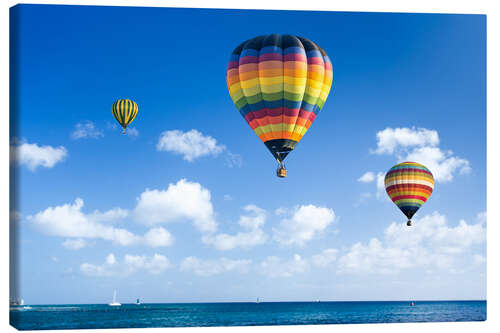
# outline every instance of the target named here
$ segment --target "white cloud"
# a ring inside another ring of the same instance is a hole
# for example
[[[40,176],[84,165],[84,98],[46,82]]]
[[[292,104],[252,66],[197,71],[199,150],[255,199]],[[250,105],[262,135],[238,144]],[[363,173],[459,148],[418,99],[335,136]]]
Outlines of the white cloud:
[[[124,261],[127,268],[131,273],[139,270],[148,272],[152,274],[158,274],[162,272],[171,267],[170,261],[164,256],[159,254],[155,254],[151,257],[130,255],[126,254],[124,258]]]
[[[385,198],[388,200],[390,200],[386,193],[385,188],[385,177],[384,173],[380,172],[378,172],[376,176],[376,189],[377,187],[376,197],[380,199],[381,198]]]
[[[343,272],[351,272],[368,273],[372,272],[383,273],[390,273],[397,272],[401,269],[407,268],[412,265],[412,255],[409,251],[391,247],[384,247],[378,239],[374,238],[366,245],[359,242],[352,246],[349,252],[339,259],[340,271]]]
[[[464,220],[460,220],[458,224],[454,227],[449,227],[445,216],[435,212],[433,214],[424,216],[420,219],[416,220],[414,227],[408,228],[402,224],[398,224],[394,222],[385,230],[385,238],[398,247],[423,245],[434,248],[453,247],[459,248],[461,253],[472,245],[483,243],[486,239],[486,230],[484,224],[481,222],[474,224],[469,224]]]
[[[128,136],[135,137],[139,136],[139,132],[136,128],[132,127],[127,127],[126,131],[126,135]]]
[[[333,210],[325,207],[319,207],[312,205],[303,205],[286,212],[282,207],[275,212],[279,215],[288,215],[289,217],[283,218],[277,228],[273,228],[274,235],[274,239],[283,245],[297,245],[302,246],[308,241],[312,240],[317,234],[323,232],[328,226],[334,222],[335,218],[335,214]]]
[[[127,210],[117,207],[115,207],[105,212],[101,212],[97,210],[90,214],[89,217],[92,221],[97,222],[111,222],[119,220],[128,217],[129,213]]]
[[[10,145],[10,151],[11,161],[16,162],[21,165],[26,165],[30,171],[35,171],[39,167],[51,168],[58,163],[63,161],[67,156],[67,152],[66,148],[62,146],[57,147],[47,146],[39,146],[36,144],[23,143],[16,145]]]
[[[191,162],[200,157],[209,155],[216,156],[225,150],[225,146],[217,144],[217,140],[209,136],[205,136],[197,130],[193,129],[187,132],[183,132],[179,130],[164,131],[160,136],[159,140],[156,147],[158,151],[165,151],[183,155],[184,160]]]
[[[436,181],[447,182],[453,180],[453,176],[457,171],[461,174],[468,174],[471,170],[469,160],[453,156],[453,151],[442,151],[436,147],[419,147],[410,152],[404,159],[400,158],[400,162],[407,161],[417,161],[427,167],[433,174]]]
[[[78,250],[87,246],[87,242],[83,239],[79,238],[75,239],[69,239],[65,240],[62,244],[65,248],[72,250]]]
[[[420,163],[426,166],[433,174],[436,181],[441,182],[447,182],[452,181],[455,173],[464,174],[471,172],[470,164],[468,160],[455,156],[451,150],[442,151],[438,146],[440,142],[437,131],[423,128],[387,128],[377,133],[377,149],[371,152],[378,154],[385,154],[397,156],[398,162],[411,161]]]
[[[187,181],[186,179],[181,179],[175,184],[170,184],[167,190],[152,190],[146,189],[140,196],[134,212],[135,219],[140,222],[149,225],[164,223],[181,220],[191,220],[194,225],[202,232],[214,232],[217,227],[215,220],[213,207],[211,201],[210,191],[199,184],[199,183]]]
[[[307,261],[297,254],[290,260],[284,260],[278,257],[274,256],[270,256],[261,262],[258,268],[259,273],[273,278],[278,277],[290,277],[297,273],[302,273],[306,271],[308,267]]]
[[[156,227],[158,228],[153,228],[148,231],[144,236],[144,242],[150,246],[153,247],[170,246],[173,244],[174,240],[173,236],[165,229],[161,227]]]
[[[359,182],[369,183],[374,181],[375,179],[375,175],[374,173],[369,171],[364,174],[359,178],[356,180]]]
[[[226,272],[235,271],[241,273],[247,273],[249,270],[251,264],[251,260],[241,259],[237,260],[233,260],[225,258],[221,258],[216,260],[204,260],[191,256],[183,260],[180,267],[181,271],[189,271],[193,272],[198,275],[203,276],[209,276],[219,274]]]
[[[226,158],[225,156],[226,161],[226,165],[230,168],[236,167],[241,168],[243,164],[243,160],[241,156],[242,155],[232,153],[226,149]]]
[[[97,265],[86,263],[84,263],[80,265],[80,269],[82,273],[88,276],[97,276],[101,277],[106,276],[112,276],[113,272],[110,270],[105,269],[105,268],[106,267]]]
[[[473,261],[475,265],[481,265],[487,262],[485,256],[478,254],[474,254],[473,257]]]
[[[114,208],[105,212],[95,211],[89,214],[85,214],[82,210],[84,203],[82,199],[77,198],[73,204],[64,204],[60,206],[50,207],[27,218],[40,232],[48,235],[69,238],[61,244],[70,250],[77,250],[87,246],[87,242],[83,239],[104,239],[123,246],[136,245],[144,244],[151,247],[168,246],[173,243],[173,238],[168,231],[162,228],[155,228],[148,231],[143,237],[134,234],[123,228],[117,228],[111,225],[101,223],[114,221],[122,219],[128,216],[128,211],[120,208]]]
[[[423,128],[416,129],[414,128],[387,128],[376,133],[377,139],[377,148],[374,152],[377,154],[392,154],[396,152],[398,148],[402,147],[407,148],[411,147],[436,146],[439,144],[439,137],[437,131]]]
[[[361,193],[357,202],[355,202],[353,206],[356,207],[358,207],[372,197],[372,193],[368,192],[365,192]]]
[[[126,254],[121,261],[118,261],[112,252],[106,258],[104,263],[100,265],[86,263],[80,264],[80,271],[87,276],[105,277],[114,276],[126,276],[139,271],[142,274],[146,273],[153,274],[158,274],[172,267],[170,262],[167,257],[159,254],[155,254],[152,256],[144,256]]]
[[[238,224],[246,231],[231,235],[223,233],[215,235],[205,235],[202,239],[204,243],[212,245],[219,250],[230,250],[237,247],[248,248],[265,243],[268,237],[262,230],[261,228],[264,224],[266,219],[266,211],[254,205],[248,205],[243,208],[250,215],[241,215]]]
[[[330,248],[324,250],[320,253],[312,256],[311,259],[313,265],[320,267],[327,267],[331,265],[332,263],[336,261],[338,253],[337,249]]]
[[[487,221],[487,212],[485,211],[486,212],[481,212],[477,214],[476,219],[477,219],[479,223],[486,225]]]
[[[111,265],[115,264],[116,262],[116,258],[113,253],[109,254],[106,258],[106,264]]]
[[[373,237],[366,245],[360,242],[353,245],[339,260],[339,272],[358,273],[397,273],[402,270],[417,267],[432,267],[438,269],[450,269],[460,260],[467,259],[467,251],[475,245],[484,244],[486,237],[486,231],[484,223],[468,224],[463,219],[455,226],[449,226],[444,216],[436,212],[414,220],[414,226],[408,228],[405,223],[399,224],[394,222],[385,230],[383,242]]]
[[[106,121],[106,128],[110,130],[117,130],[119,129],[117,124],[114,122],[112,122]]]
[[[124,229],[114,227],[102,224],[92,219],[93,215],[110,217],[112,214],[94,212],[93,214],[84,214],[81,210],[84,204],[83,199],[77,198],[73,204],[65,204],[61,206],[50,207],[28,218],[41,232],[49,235],[62,237],[85,238],[99,238],[112,241],[121,245],[129,245],[137,241],[137,236]]]
[[[71,137],[73,140],[89,138],[97,139],[101,137],[104,137],[104,133],[100,130],[96,128],[93,122],[89,121],[84,121],[86,122],[80,122],[76,124],[74,129],[72,133],[71,132]]]

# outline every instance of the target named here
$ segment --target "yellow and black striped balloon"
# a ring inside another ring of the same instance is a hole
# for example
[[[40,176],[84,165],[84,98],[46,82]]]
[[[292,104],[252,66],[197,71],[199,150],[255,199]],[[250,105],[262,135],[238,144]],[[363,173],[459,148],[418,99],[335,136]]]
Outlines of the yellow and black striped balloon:
[[[134,120],[137,115],[138,111],[138,105],[134,101],[127,99],[120,99],[113,103],[112,110],[113,115],[118,122],[123,128],[123,134],[125,134],[126,127]]]

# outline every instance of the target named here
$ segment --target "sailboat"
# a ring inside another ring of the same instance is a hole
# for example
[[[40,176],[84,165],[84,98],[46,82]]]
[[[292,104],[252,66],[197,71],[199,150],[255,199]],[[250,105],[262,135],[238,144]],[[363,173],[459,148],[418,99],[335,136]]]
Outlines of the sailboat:
[[[109,303],[109,306],[121,306],[121,304],[116,301],[116,290],[114,290],[113,301],[112,303]]]
[[[141,303],[139,298],[137,298],[136,303],[136,305],[140,305]]]

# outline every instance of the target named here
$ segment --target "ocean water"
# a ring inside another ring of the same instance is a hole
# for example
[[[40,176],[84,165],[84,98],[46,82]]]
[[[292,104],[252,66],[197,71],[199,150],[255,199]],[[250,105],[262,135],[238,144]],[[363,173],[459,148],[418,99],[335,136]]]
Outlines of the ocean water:
[[[409,302],[272,302],[250,303],[222,303],[134,304],[125,304],[120,307],[112,307],[100,304],[82,305],[34,305],[27,307],[10,308],[10,324],[21,330],[114,328],[210,326],[296,325],[321,324],[385,323],[406,322],[429,322],[482,321],[486,320],[486,301],[416,301],[414,306],[410,306]]]

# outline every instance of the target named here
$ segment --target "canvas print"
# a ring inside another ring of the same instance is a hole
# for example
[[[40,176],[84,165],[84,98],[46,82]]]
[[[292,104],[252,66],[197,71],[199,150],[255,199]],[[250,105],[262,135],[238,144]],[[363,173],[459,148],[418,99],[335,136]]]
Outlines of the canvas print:
[[[20,330],[211,326],[247,326],[416,322],[485,321],[486,313],[486,15],[477,15],[127,7],[49,5],[18,5],[10,8],[10,202],[10,324]]]

